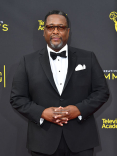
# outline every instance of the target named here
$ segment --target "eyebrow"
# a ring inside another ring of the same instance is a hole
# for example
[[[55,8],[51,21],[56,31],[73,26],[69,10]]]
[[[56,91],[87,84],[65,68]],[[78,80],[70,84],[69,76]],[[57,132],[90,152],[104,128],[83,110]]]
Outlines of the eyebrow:
[[[52,23],[50,24],[47,25],[56,25]],[[56,24],[59,25],[65,25],[63,24]]]

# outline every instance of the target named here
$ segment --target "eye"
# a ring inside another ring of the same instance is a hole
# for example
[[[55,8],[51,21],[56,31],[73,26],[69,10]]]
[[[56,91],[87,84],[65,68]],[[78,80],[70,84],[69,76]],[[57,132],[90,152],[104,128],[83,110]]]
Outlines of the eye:
[[[59,31],[63,32],[61,31],[66,31],[64,30],[68,27],[64,26],[60,26],[58,27]]]
[[[50,30],[54,29],[53,28],[53,26],[48,26],[47,28]]]
[[[61,30],[64,30],[64,26],[59,26],[60,31]]]
[[[49,31],[53,31],[54,27],[52,26],[46,26],[47,30]]]

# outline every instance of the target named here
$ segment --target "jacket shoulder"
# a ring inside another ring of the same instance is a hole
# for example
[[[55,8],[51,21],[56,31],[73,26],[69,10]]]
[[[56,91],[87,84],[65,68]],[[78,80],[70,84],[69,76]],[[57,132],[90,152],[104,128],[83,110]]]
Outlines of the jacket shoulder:
[[[44,53],[42,52],[46,50],[46,48],[42,48],[44,49],[38,50],[35,52],[29,53],[31,54],[24,55],[24,58],[30,60],[34,59],[39,57],[39,54]]]
[[[78,48],[73,47],[69,47],[69,50],[76,53],[76,55],[80,56],[81,57],[91,57],[91,56],[93,52],[91,51],[86,50]]]

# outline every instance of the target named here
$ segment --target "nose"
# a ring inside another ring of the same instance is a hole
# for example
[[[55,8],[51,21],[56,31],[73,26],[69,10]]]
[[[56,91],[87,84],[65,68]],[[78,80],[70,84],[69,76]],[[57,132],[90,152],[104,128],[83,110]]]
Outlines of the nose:
[[[55,27],[55,29],[53,31],[54,34],[58,34],[59,32],[57,27]]]

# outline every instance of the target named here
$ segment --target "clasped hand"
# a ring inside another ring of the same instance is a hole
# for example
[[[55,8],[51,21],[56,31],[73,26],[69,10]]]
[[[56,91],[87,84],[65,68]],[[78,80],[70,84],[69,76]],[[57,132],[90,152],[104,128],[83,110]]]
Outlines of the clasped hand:
[[[63,124],[67,124],[69,120],[73,119],[77,117],[81,114],[79,110],[76,106],[73,105],[69,105],[65,107],[52,107],[46,108],[43,112],[41,117],[50,122],[52,122],[61,126],[63,126]]]

